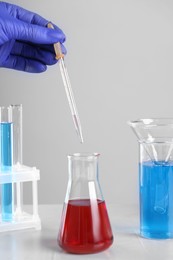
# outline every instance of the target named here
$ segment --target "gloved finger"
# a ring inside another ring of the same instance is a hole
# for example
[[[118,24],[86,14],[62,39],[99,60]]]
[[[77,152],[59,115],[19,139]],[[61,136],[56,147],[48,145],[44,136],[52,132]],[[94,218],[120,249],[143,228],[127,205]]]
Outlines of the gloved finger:
[[[57,42],[63,43],[65,40],[65,36],[62,30],[52,30],[52,29],[36,25],[34,25],[24,22],[18,20],[14,18],[12,22],[7,25],[9,26],[4,26],[3,31],[3,32],[7,37],[8,35],[8,40],[15,39],[41,44],[51,44]]]
[[[0,4],[5,7],[10,14],[18,19],[27,23],[29,23],[46,27],[47,25],[50,21],[48,20],[36,13],[32,12],[17,5],[6,3],[4,2]],[[60,30],[60,28],[56,25],[52,23],[55,29]]]
[[[56,25],[50,21],[37,14],[27,10],[20,7],[18,7],[16,18],[17,18],[22,21],[32,24],[41,26],[46,27],[47,27],[48,23],[52,23],[54,27],[54,29],[58,31],[63,33],[61,29]],[[62,41],[63,43],[66,39],[66,37],[64,34],[64,40]]]
[[[46,26],[48,22],[49,21],[39,15],[23,8],[19,6],[11,4],[5,3],[3,3],[7,9],[10,14],[14,17],[15,17],[20,20],[25,22],[28,23],[34,24],[42,26]]]
[[[55,54],[47,50],[41,48],[37,46],[30,45],[26,43],[23,43],[16,41],[11,51],[11,54],[24,57],[26,58],[33,59],[39,61],[44,64],[51,65],[55,64],[57,61],[55,58]]]
[[[33,73],[40,73],[46,71],[47,67],[46,65],[38,61],[34,60],[27,59],[19,56],[16,56],[10,55],[6,61],[4,62],[2,67],[10,69],[12,69],[26,72]]]
[[[44,49],[53,53],[54,55],[55,53],[55,52],[53,44],[35,44],[31,43],[32,46],[37,47],[41,47],[39,48]],[[61,49],[63,54],[66,55],[67,53],[67,51],[64,45],[62,43],[61,45]]]

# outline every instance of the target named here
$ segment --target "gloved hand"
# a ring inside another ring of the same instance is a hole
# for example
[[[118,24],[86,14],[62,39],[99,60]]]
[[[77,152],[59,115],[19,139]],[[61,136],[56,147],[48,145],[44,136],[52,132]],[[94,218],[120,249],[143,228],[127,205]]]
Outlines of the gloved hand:
[[[10,68],[12,69],[34,73],[44,72],[47,68],[47,65],[52,65],[56,63],[55,54],[53,47],[53,43],[60,42],[62,47],[62,51],[65,55],[66,51],[65,48],[62,44],[65,40],[65,36],[61,29],[54,25],[55,30],[47,28],[46,27],[49,21],[36,14],[26,10],[18,6],[3,2],[0,2],[0,67]]]

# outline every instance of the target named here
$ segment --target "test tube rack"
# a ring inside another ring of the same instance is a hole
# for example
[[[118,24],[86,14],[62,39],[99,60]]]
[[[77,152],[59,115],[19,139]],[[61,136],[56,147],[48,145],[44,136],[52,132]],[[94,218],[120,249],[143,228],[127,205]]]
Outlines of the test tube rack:
[[[1,215],[0,213],[0,232],[16,230],[31,228],[38,230],[42,229],[41,228],[41,222],[38,213],[38,196],[37,183],[40,178],[40,174],[39,170],[34,167],[30,167],[23,165],[18,166],[20,167],[15,167],[8,173],[7,171],[6,173],[0,172],[0,186],[8,183],[12,183],[13,189],[14,190],[13,195],[14,199],[13,212],[12,221],[3,221]],[[23,200],[22,195],[24,192],[24,188],[22,184],[25,182],[29,182],[32,186],[32,214],[26,213],[24,210]]]
[[[41,222],[38,213],[38,182],[40,179],[40,171],[35,167],[31,167],[27,166],[22,163],[22,105],[10,105],[8,108],[0,107],[0,232],[33,228],[37,230],[41,230]],[[23,203],[24,188],[26,181],[31,185],[32,195],[32,204],[29,210],[30,213],[25,212],[27,207]]]

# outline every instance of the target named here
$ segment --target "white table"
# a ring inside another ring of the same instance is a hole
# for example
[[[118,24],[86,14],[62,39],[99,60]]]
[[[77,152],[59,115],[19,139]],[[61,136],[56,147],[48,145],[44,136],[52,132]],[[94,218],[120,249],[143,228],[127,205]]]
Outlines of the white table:
[[[0,233],[0,260],[45,260],[92,259],[97,259],[134,260],[156,260],[173,260],[173,240],[150,240],[139,237],[138,232],[138,211],[137,207],[122,206],[112,205],[107,205],[109,215],[114,235],[114,243],[109,249],[100,253],[89,255],[74,255],[63,252],[57,245],[57,236],[62,209],[62,205],[39,205],[39,212],[42,222],[42,230],[40,231],[26,230]]]

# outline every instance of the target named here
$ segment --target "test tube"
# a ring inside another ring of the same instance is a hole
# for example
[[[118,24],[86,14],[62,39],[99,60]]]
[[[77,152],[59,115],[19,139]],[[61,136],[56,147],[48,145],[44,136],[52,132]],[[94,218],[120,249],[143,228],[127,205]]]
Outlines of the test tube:
[[[20,104],[18,105],[10,105],[9,108],[9,117],[11,121],[12,122],[13,122],[13,159],[13,166],[16,167],[21,167],[22,163],[22,105]]]
[[[18,169],[22,166],[22,105],[20,104],[18,105],[10,105],[9,108],[9,115],[10,119],[13,123],[13,168],[17,170]],[[23,198],[23,185],[21,182],[17,182],[16,185],[16,213],[19,217],[21,213],[22,212]]]
[[[9,109],[1,106],[0,111],[0,156],[1,162],[0,160],[1,172],[3,174],[10,173],[12,169],[13,161],[13,124],[9,117]],[[12,221],[13,215],[13,206],[14,202],[13,197],[13,184],[11,183],[1,184],[1,191],[2,221]]]

